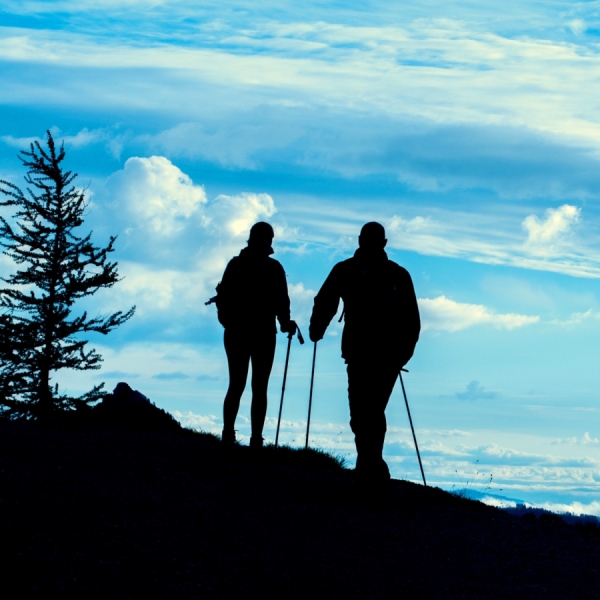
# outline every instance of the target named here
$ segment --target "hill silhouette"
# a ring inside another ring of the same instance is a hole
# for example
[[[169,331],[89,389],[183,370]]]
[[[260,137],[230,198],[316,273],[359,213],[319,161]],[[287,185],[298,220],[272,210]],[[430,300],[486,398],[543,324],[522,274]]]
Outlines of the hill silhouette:
[[[365,505],[356,498],[352,474],[331,457],[319,452],[268,447],[258,454],[243,446],[226,454],[215,436],[174,428],[107,425],[107,419],[95,421],[89,417],[84,422],[45,425],[32,422],[0,422],[0,549],[4,557],[2,585],[6,597],[215,598],[392,598],[600,598],[600,527],[573,527],[557,519],[513,516],[491,507],[432,488],[394,479],[387,502],[376,506]]]

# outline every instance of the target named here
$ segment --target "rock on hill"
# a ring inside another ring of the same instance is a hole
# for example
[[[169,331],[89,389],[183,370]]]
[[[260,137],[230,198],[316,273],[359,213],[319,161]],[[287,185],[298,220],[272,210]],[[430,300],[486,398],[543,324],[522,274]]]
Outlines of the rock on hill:
[[[225,455],[215,437],[182,430],[138,431],[87,425],[53,426],[0,421],[0,542],[3,597],[154,598],[489,598],[600,598],[600,528],[568,526],[558,519],[518,518],[473,501],[403,481],[393,481],[388,501],[377,507],[364,506],[355,497],[352,474],[334,460],[320,453],[267,448],[257,457],[243,446]]]

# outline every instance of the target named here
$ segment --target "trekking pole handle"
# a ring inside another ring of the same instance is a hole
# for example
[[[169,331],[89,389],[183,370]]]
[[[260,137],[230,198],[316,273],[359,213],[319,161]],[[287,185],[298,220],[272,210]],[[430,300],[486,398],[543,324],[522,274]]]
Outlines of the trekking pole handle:
[[[300,330],[300,329],[297,325],[297,331],[298,339],[301,345],[303,345],[305,342]]]

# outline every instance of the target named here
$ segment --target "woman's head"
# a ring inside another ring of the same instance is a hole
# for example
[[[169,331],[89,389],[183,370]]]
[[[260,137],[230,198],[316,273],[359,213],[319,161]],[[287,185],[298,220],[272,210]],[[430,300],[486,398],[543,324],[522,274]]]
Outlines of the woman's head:
[[[274,231],[271,225],[265,222],[258,222],[251,227],[247,246],[259,248],[266,248],[270,249],[274,236]]]

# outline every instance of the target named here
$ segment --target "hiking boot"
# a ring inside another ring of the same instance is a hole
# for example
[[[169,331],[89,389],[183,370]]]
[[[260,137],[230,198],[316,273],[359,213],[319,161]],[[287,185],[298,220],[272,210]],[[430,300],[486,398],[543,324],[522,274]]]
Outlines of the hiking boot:
[[[262,436],[251,436],[249,445],[252,450],[259,450],[263,448],[263,440]]]
[[[373,508],[384,505],[388,499],[390,483],[390,475],[388,467],[384,460],[381,458],[367,462],[363,460],[362,462],[357,461],[357,467],[354,471],[355,486],[358,503],[364,506]]]
[[[223,446],[227,448],[233,448],[236,443],[236,439],[235,430],[231,429],[232,430],[227,430],[223,429],[222,434],[221,441]]]

